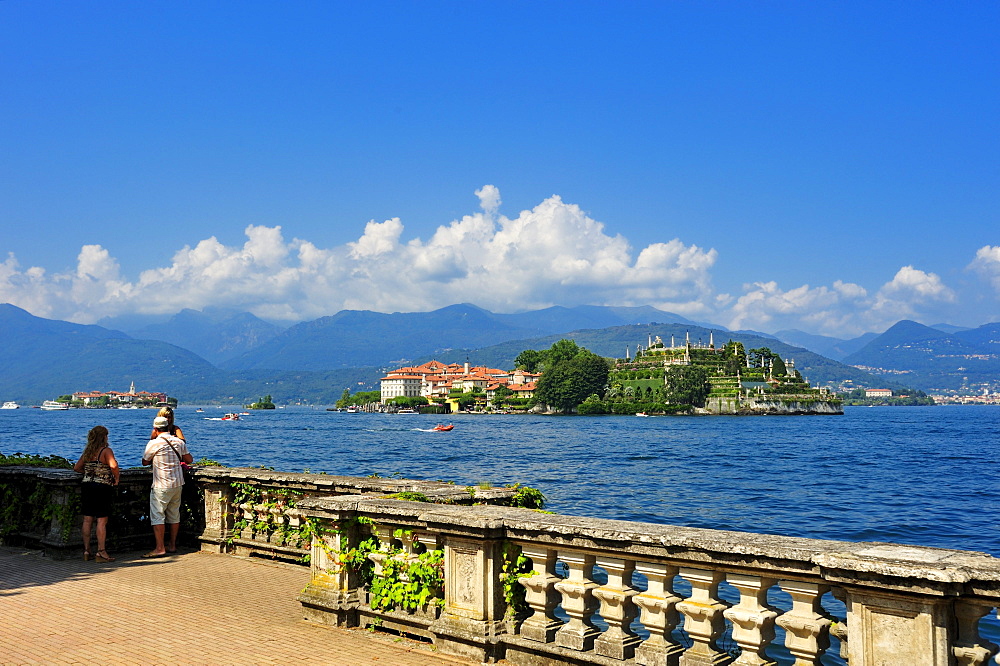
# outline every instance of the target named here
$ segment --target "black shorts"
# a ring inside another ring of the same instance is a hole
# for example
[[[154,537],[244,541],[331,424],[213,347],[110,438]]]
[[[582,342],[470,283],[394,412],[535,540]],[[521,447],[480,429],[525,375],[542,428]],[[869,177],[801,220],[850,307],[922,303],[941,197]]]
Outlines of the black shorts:
[[[81,484],[81,515],[100,518],[101,517],[108,517],[110,513],[111,507],[114,497],[114,487],[106,484],[88,482]]]

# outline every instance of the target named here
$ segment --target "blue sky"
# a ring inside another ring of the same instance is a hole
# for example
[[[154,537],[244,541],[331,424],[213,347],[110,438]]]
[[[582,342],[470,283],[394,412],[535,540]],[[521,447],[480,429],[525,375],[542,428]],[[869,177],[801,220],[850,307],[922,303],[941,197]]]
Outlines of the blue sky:
[[[219,304],[290,322],[352,309],[424,310],[464,301],[504,313],[560,304],[652,305],[700,320],[771,332],[785,328],[849,337],[907,318],[972,326],[1000,319],[1000,60],[998,3],[653,2],[81,3],[9,0],[0,7],[0,299],[46,317],[92,323],[103,316],[164,313]]]

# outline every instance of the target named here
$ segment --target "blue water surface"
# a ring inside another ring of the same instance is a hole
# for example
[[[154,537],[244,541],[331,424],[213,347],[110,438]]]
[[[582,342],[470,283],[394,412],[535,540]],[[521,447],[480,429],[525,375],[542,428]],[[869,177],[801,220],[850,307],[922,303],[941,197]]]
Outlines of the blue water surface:
[[[233,408],[206,407],[202,414],[182,404],[176,415],[196,459],[206,457],[234,466],[265,466],[284,471],[305,471],[360,476],[374,474],[449,481],[462,485],[523,483],[543,490],[549,509],[560,513],[678,525],[855,541],[882,541],[980,551],[1000,556],[996,498],[1000,489],[1000,407],[978,406],[874,408],[848,407],[844,416],[780,417],[556,417],[501,415],[455,415],[446,418],[456,426],[452,432],[430,432],[440,416],[351,414],[301,407],[254,412],[237,422],[210,420]],[[0,411],[0,453],[58,454],[76,461],[91,426],[108,426],[112,445],[123,466],[138,466],[155,411],[148,410],[74,410],[49,412],[26,408]]]

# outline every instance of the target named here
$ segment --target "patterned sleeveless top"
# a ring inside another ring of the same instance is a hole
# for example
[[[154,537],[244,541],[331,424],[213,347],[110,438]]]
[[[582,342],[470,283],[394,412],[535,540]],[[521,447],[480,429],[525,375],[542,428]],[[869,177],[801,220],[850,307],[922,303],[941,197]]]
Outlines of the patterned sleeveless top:
[[[85,462],[82,483],[96,483],[110,486],[114,485],[114,477],[109,465],[99,461],[104,450],[109,447],[105,447],[98,451],[97,459]]]

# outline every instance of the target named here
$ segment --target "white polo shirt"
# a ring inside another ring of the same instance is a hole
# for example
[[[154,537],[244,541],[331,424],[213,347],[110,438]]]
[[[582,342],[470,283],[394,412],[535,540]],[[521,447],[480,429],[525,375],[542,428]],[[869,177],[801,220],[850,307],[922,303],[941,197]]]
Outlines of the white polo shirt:
[[[153,473],[152,488],[172,488],[184,486],[183,469],[181,465],[181,457],[189,453],[184,440],[167,433],[162,433],[155,439],[149,441],[144,451],[143,460],[151,460]]]

